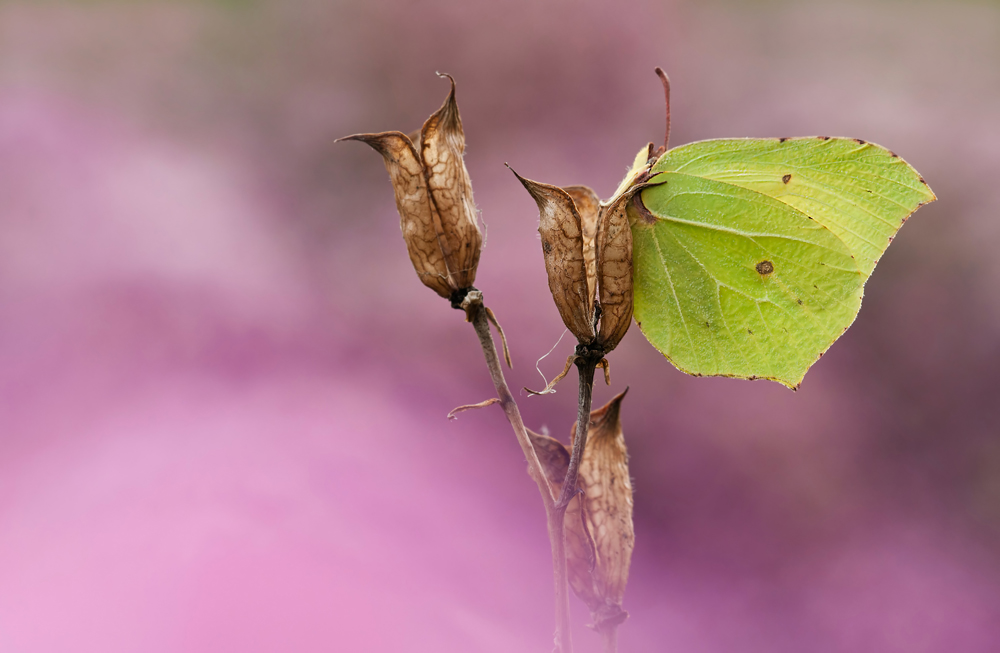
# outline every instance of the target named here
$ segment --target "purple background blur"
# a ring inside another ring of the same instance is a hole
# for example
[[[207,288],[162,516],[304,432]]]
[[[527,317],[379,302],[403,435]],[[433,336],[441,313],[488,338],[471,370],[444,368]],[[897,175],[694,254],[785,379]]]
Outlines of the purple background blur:
[[[8,652],[549,651],[552,626],[550,560],[541,504],[508,425],[496,407],[444,420],[450,408],[493,396],[472,328],[415,278],[405,253],[387,175],[378,156],[360,144],[331,142],[349,132],[416,129],[447,94],[436,69],[454,74],[469,145],[467,163],[489,233],[477,282],[507,331],[515,360],[511,387],[542,385],[534,365],[564,330],[546,289],[534,204],[502,164],[550,184],[587,183],[607,197],[642,144],[662,138],[662,95],[652,67],[662,65],[673,80],[673,143],[730,136],[845,135],[890,146],[920,170],[940,197],[906,225],[870,280],[859,320],[793,393],[773,383],[689,378],[674,369],[633,329],[612,358],[613,385],[596,387],[598,405],[628,385],[623,418],[635,478],[637,541],[621,651],[734,652],[983,652],[1000,650],[1000,182],[1000,6],[994,3],[824,2],[363,2],[296,0],[280,2],[7,2],[0,5],[0,652]],[[554,396],[520,400],[528,426],[566,436],[575,408],[573,377]],[[584,606],[574,599],[578,650],[597,651]],[[567,337],[541,367],[551,378],[573,346]]]

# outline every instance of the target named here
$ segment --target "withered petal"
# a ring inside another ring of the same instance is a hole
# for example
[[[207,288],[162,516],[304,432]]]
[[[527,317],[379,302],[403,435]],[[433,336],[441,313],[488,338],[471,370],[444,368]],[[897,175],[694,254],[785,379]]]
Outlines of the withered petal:
[[[450,92],[441,108],[427,119],[420,132],[420,154],[432,206],[440,217],[442,231],[441,246],[456,289],[470,288],[474,282],[482,245],[482,236],[479,227],[470,178],[463,159],[465,141],[459,112],[455,97],[455,81],[448,75],[440,75],[448,78],[451,84]]]
[[[448,298],[454,289],[449,282],[449,270],[439,242],[441,238],[439,221],[430,201],[426,179],[421,162],[410,138],[400,132],[390,131],[379,133],[351,135],[337,140],[352,140],[366,143],[382,155],[394,189],[397,208],[401,220],[400,225],[411,261],[421,281],[443,297]]]
[[[572,197],[568,192],[558,187],[533,181],[522,177],[511,168],[511,170],[535,200],[539,210],[539,231],[550,291],[565,325],[581,342],[590,343],[595,338],[593,296],[589,293],[586,264],[584,254],[582,218]]]

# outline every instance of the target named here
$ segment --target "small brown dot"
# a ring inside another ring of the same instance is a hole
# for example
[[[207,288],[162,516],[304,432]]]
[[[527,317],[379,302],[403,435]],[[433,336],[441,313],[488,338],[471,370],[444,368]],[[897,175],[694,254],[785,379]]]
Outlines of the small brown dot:
[[[924,179],[923,177],[919,177],[921,178],[919,179],[922,184],[927,185],[927,183]]]
[[[551,253],[552,249],[552,245],[547,241],[543,240],[542,243],[542,248],[544,253],[547,254]]]
[[[749,335],[753,335],[753,331],[752,330],[748,328],[747,331]]]
[[[900,158],[897,156],[899,155],[894,152],[890,151],[889,153],[890,153],[892,158]]]
[[[790,139],[787,138],[789,137],[783,137],[779,138],[779,143],[783,143]]]
[[[786,174],[782,176],[782,182],[787,185],[790,181],[792,176],[791,174]]]
[[[799,305],[801,305],[803,304],[803,300],[799,299],[796,300]]]
[[[865,145],[866,143],[867,142],[862,139],[856,138],[855,141],[856,142],[861,145]]]
[[[765,276],[771,274],[774,270],[774,266],[772,262],[768,260],[764,260],[755,265],[755,269],[760,275]]]
[[[827,136],[820,136],[816,138],[818,138],[825,141],[830,140],[831,137]]]
[[[706,327],[710,327],[710,323],[707,321],[706,320],[705,325]]]

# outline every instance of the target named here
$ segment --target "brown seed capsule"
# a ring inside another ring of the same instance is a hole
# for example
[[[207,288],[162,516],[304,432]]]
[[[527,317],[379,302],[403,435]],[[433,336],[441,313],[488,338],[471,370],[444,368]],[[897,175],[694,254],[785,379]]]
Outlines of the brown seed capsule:
[[[595,558],[589,577],[581,571],[589,564],[586,559],[574,561],[571,565],[579,569],[570,572],[570,580],[574,590],[590,607],[595,626],[599,631],[604,626],[616,625],[628,617],[621,605],[627,582],[634,543],[632,490],[628,468],[628,459],[620,419],[620,404],[626,393],[622,392],[603,407],[592,412],[587,442],[581,460],[578,485],[584,493],[584,520],[588,538],[592,538]],[[567,520],[567,532],[573,526]]]
[[[594,625],[598,630],[621,623],[628,616],[621,606],[627,583],[634,540],[632,517],[632,491],[628,468],[628,459],[620,422],[620,407],[624,391],[602,408],[592,412],[587,441],[579,467],[578,486],[583,494],[575,496],[568,504],[565,519],[566,556],[569,581],[574,591],[590,608]],[[528,432],[547,477],[557,491],[561,491],[569,463],[570,453],[566,446],[554,438]]]
[[[470,179],[463,160],[465,141],[455,95],[455,82],[449,75],[443,75],[451,81],[451,91],[441,108],[427,119],[419,133],[415,132],[409,136],[397,131],[353,135],[337,140],[355,140],[367,143],[382,155],[393,185],[404,239],[413,265],[422,282],[443,297],[450,298],[456,291],[469,289],[473,285],[482,245],[482,236],[479,228]]]
[[[630,326],[633,308],[632,275],[632,242],[626,207],[634,191],[626,184],[608,204],[602,204],[590,188],[583,186],[557,187],[517,177],[538,203],[540,217],[539,228],[550,288],[563,321],[582,344],[599,346],[606,354],[615,348]]]
[[[523,178],[514,173],[535,200],[539,209],[539,231],[550,290],[564,323],[580,342],[591,343],[595,337],[593,284],[589,282],[584,246],[584,230],[583,219],[571,195],[564,189]]]

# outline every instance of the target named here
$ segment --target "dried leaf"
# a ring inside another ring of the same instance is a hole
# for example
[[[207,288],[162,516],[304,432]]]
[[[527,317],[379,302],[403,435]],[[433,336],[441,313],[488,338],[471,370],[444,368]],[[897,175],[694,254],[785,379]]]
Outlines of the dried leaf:
[[[509,349],[505,334],[494,313],[490,308],[484,307],[489,321],[497,330],[502,342],[502,347],[506,364],[512,370],[512,363]]]
[[[457,414],[470,410],[478,409],[499,403],[500,403],[500,399],[495,397],[475,404],[463,405],[455,408],[447,414],[447,419],[452,420],[457,419]]]
[[[455,98],[455,81],[448,75],[442,75],[451,81],[451,90],[442,107],[425,122],[420,135],[421,157],[432,204],[440,220],[440,243],[447,266],[452,276],[455,289],[470,288],[474,282],[482,244],[482,237],[478,224],[471,183],[463,159],[465,143],[458,107]]]
[[[393,185],[397,207],[401,220],[401,228],[411,261],[421,281],[440,295],[449,298],[455,289],[449,282],[449,273],[442,250],[438,242],[439,220],[432,207],[422,164],[410,139],[400,132],[391,131],[374,134],[357,134],[338,140],[353,140],[366,143],[382,155]]]
[[[620,421],[620,404],[626,393],[622,392],[605,406],[592,412],[587,443],[581,459],[578,484],[584,493],[584,518],[586,535],[593,538],[596,559],[589,579],[578,573],[571,573],[569,578],[579,581],[572,588],[591,608],[595,627],[621,622],[628,614],[620,607],[627,583],[634,540],[632,514],[633,506],[632,491],[628,468],[628,458]]]
[[[561,188],[523,178],[511,169],[535,200],[539,210],[539,229],[550,291],[565,325],[582,342],[591,343],[595,337],[594,322],[594,297],[589,293],[586,267],[584,255],[582,218],[571,195]]]

